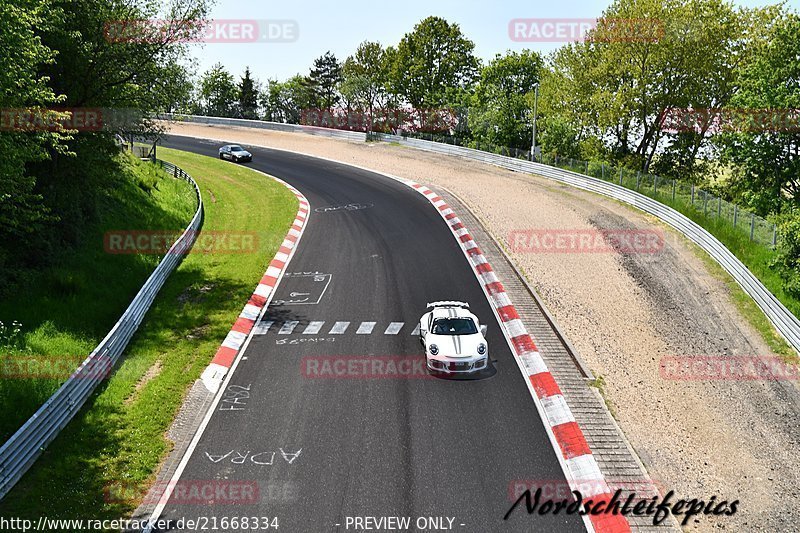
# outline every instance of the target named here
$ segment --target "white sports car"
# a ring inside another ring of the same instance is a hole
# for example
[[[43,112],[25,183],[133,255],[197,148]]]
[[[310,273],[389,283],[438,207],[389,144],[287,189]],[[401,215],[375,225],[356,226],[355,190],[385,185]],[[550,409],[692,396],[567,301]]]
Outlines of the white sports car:
[[[476,316],[470,312],[468,303],[454,301],[440,301],[427,304],[428,311],[421,317],[419,329],[420,341],[425,349],[427,368],[433,372],[454,373],[470,373],[486,369],[488,365],[488,348],[485,336],[488,326],[480,324]]]

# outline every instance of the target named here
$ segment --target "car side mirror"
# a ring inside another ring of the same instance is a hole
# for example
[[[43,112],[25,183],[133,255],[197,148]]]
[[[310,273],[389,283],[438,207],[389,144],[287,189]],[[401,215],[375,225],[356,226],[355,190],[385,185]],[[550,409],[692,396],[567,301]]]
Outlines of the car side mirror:
[[[488,326],[486,325],[481,325],[480,328],[481,333],[484,337],[487,334]]]

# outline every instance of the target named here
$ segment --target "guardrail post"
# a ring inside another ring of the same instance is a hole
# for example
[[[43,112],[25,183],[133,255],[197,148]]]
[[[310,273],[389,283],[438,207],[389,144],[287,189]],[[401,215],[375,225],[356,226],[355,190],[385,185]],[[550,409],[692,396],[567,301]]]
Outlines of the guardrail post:
[[[695,195],[695,186],[693,183],[691,186],[691,204],[694,205]]]
[[[738,215],[738,204],[734,204],[734,211],[733,224],[735,228],[737,227]]]
[[[589,162],[587,159],[586,163],[586,167],[585,174],[588,175],[589,175]]]
[[[703,191],[704,195],[704,201],[703,199],[704,209],[704,216],[707,216],[708,196],[708,195],[707,191]]]
[[[653,192],[654,196],[657,195],[657,177],[655,174],[653,177]]]
[[[676,196],[676,181],[674,178],[672,181],[672,200],[674,203]]]
[[[755,223],[755,216],[752,212],[751,215],[750,234],[750,241],[752,241],[753,240]]]
[[[638,192],[640,188],[641,172],[639,171],[637,171],[637,175],[636,190]]]
[[[776,244],[777,238],[777,225],[773,224],[772,243],[773,248]]]
[[[619,177],[619,185],[622,185],[623,175],[623,170],[624,169],[620,168]]]
[[[601,163],[601,179],[605,180],[605,172],[604,163]]]
[[[718,203],[717,214],[717,218],[720,218],[721,216],[721,201],[722,201],[721,197],[718,197]]]

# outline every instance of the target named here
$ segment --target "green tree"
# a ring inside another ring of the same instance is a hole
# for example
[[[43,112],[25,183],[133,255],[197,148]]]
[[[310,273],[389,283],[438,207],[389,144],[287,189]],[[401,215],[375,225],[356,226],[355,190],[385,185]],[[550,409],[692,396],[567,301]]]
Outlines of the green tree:
[[[239,99],[238,89],[235,83],[233,75],[229,73],[221,63],[217,63],[210,69],[204,73],[200,81],[200,96],[202,108],[207,116],[232,117],[235,115],[235,106]]]
[[[732,95],[735,72],[756,29],[748,29],[747,13],[719,0],[616,0],[605,12],[585,41],[562,47],[552,57],[552,75],[543,86],[544,110],[578,126],[574,128],[586,139],[594,136],[613,159],[636,165],[646,171],[662,147],[669,145],[682,155],[684,161],[694,161],[706,138],[704,131],[696,138],[675,139],[678,133],[665,131],[662,120],[669,113],[692,107],[707,107],[724,105]]]
[[[249,67],[246,67],[245,73],[238,86],[238,95],[239,93],[238,108],[239,114],[241,118],[250,119],[258,119],[258,92],[256,88],[255,83],[251,76]]]
[[[353,107],[367,110],[369,122],[367,127],[371,131],[376,107],[386,106],[390,98],[387,90],[388,72],[387,55],[380,43],[364,41],[359,46],[354,55],[345,60],[342,70],[342,80],[339,90],[347,104],[348,111]]]
[[[197,21],[205,17],[205,0],[172,0],[164,5],[144,0],[119,1],[113,0],[24,0],[0,3],[0,18],[4,24],[0,36],[0,58],[4,67],[0,77],[0,109],[23,109],[68,118],[73,112],[55,113],[45,110],[50,107],[99,109],[105,130],[92,132],[71,130],[55,125],[52,131],[14,131],[14,124],[0,134],[0,149],[4,154],[0,169],[0,270],[6,259],[24,267],[41,266],[82,237],[84,226],[96,216],[98,200],[115,174],[116,133],[155,133],[159,131],[147,117],[149,113],[170,109],[185,96],[186,86],[181,63],[188,48],[181,42],[198,31]],[[140,25],[135,33],[120,20],[149,20],[157,18],[172,21],[157,31],[143,30]],[[9,280],[0,273],[0,285]]]
[[[792,13],[781,16],[765,38],[757,43],[753,59],[742,72],[738,81],[739,89],[730,102],[730,108],[735,119],[725,124],[732,129],[718,136],[717,143],[723,150],[723,159],[734,166],[734,176],[730,184],[733,193],[761,214],[776,213],[795,208],[800,200],[800,96],[800,16]]]
[[[428,107],[440,107],[449,103],[448,96],[461,89],[470,89],[475,82],[480,61],[473,55],[474,43],[463,35],[458,24],[451,24],[439,17],[428,17],[416,25],[412,31],[403,37],[397,48],[387,51],[392,62],[389,77],[392,91],[417,108]]]
[[[534,90],[539,82],[543,59],[538,53],[525,50],[519,53],[507,52],[505,56],[498,55],[481,70],[480,78],[473,99],[474,104],[469,113],[469,123],[473,136],[478,140],[502,146],[522,148],[530,147],[532,138],[532,108]]]
[[[7,29],[0,32],[0,89],[0,111],[0,152],[3,156],[0,160],[0,256],[0,279],[5,280],[10,274],[7,265],[18,257],[29,254],[32,236],[43,227],[49,216],[41,194],[36,191],[36,178],[26,172],[26,164],[47,158],[47,148],[57,146],[61,140],[58,134],[15,130],[21,125],[14,116],[14,109],[45,106],[58,102],[59,98],[48,85],[48,79],[39,74],[38,69],[41,65],[53,62],[56,54],[41,42],[35,31],[46,23],[47,3],[33,0],[24,0],[15,4],[7,2],[0,3],[0,18]]]
[[[269,121],[298,124],[303,117],[303,111],[313,107],[314,95],[307,78],[298,74],[282,83],[275,80],[269,80],[267,90],[262,93],[261,104],[264,110],[264,119]]]
[[[339,102],[339,96],[337,90],[342,78],[342,66],[334,55],[329,51],[315,60],[308,79],[308,84],[312,91],[314,102],[317,107],[324,109],[331,109]]]

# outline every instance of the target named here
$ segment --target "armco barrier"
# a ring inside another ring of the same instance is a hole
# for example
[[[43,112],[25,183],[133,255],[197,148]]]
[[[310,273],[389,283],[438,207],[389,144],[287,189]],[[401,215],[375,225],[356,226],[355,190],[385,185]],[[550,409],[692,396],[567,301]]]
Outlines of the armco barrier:
[[[397,142],[423,150],[468,158],[511,170],[535,174],[582,189],[619,200],[657,217],[683,234],[703,249],[726,270],[762,310],[778,331],[796,351],[800,353],[800,321],[750,272],[748,268],[713,235],[681,213],[645,195],[596,178],[542,164],[457,146],[398,136],[380,135],[381,140]]]
[[[156,118],[158,119],[214,125],[234,126],[272,130],[277,131],[303,133],[357,141],[366,141],[366,133],[311,126],[288,124],[256,120],[214,117],[191,115],[169,114],[159,114]]]
[[[725,269],[755,302],[779,332],[796,351],[800,354],[800,322],[749,270],[746,266],[715,237],[683,214],[647,196],[612,183],[578,173],[524,160],[459,146],[395,135],[375,134],[369,138],[389,142],[396,142],[411,147],[427,151],[463,157],[515,171],[535,174],[582,189],[619,200],[657,217],[689,238],[704,250]],[[276,130],[309,133],[320,128],[248,120],[182,115],[167,115],[161,118],[200,123],[263,128]],[[354,140],[366,140],[366,133],[335,130],[329,130],[329,136]]]
[[[0,498],[4,497],[57,435],[75,415],[100,382],[107,377],[135,332],[163,284],[192,246],[203,221],[203,208],[200,190],[192,178],[181,169],[167,162],[159,161],[162,167],[174,177],[186,180],[193,186],[198,202],[198,207],[188,227],[173,245],[147,280],[122,316],[107,335],[70,377],[0,449]]]

